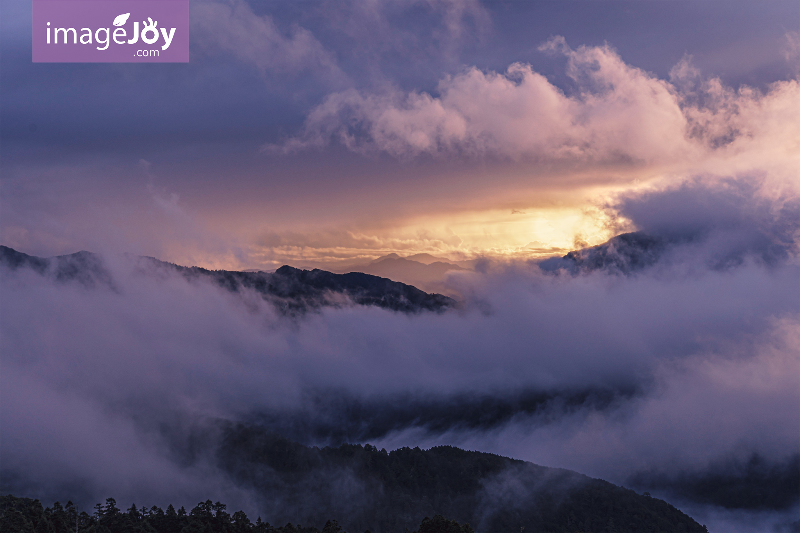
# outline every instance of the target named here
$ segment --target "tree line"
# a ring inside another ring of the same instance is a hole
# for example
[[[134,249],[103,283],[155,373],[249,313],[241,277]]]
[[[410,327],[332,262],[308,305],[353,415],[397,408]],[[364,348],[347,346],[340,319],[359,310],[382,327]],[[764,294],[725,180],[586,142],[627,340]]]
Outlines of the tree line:
[[[157,506],[137,508],[135,504],[125,511],[118,508],[115,499],[107,498],[105,505],[97,504],[93,513],[80,512],[70,500],[65,506],[56,501],[52,507],[44,507],[39,500],[6,495],[0,497],[0,530],[4,533],[230,533],[345,533],[336,520],[327,520],[321,531],[315,527],[288,524],[276,528],[259,517],[253,523],[242,510],[230,514],[225,504],[209,500],[199,503],[189,512],[183,506],[177,510],[170,504],[165,511]],[[475,533],[470,526],[436,515],[433,519],[426,517],[414,533]]]

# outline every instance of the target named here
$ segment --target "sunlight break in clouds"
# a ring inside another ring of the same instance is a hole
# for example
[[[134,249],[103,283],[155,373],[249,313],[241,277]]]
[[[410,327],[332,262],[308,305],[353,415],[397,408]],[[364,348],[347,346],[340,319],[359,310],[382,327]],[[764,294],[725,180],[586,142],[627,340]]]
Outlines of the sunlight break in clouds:
[[[539,47],[539,51],[564,58],[571,86],[562,90],[526,63],[514,63],[503,73],[482,71],[474,67],[440,79],[436,93],[392,91],[374,92],[352,89],[332,94],[308,113],[302,134],[279,145],[265,145],[264,150],[273,154],[323,148],[333,141],[365,156],[385,153],[408,163],[415,159],[478,161],[488,169],[514,167],[514,178],[500,178],[495,186],[481,184],[486,193],[482,204],[393,220],[390,229],[361,227],[355,232],[382,244],[373,251],[373,258],[388,249],[395,252],[530,257],[530,243],[540,250],[564,251],[576,242],[596,244],[613,235],[613,222],[595,216],[619,194],[648,188],[663,189],[688,180],[701,180],[709,184],[728,179],[755,179],[760,182],[758,195],[790,199],[800,193],[800,83],[796,80],[776,81],[763,92],[745,85],[735,90],[714,77],[704,77],[687,55],[672,68],[668,81],[626,63],[610,45],[570,48],[562,37],[555,37]],[[570,193],[570,203],[555,210],[541,204],[542,195],[560,190]],[[321,255],[309,247],[300,254],[309,259]],[[391,241],[399,236],[404,245],[392,248]],[[503,197],[504,192],[514,189],[516,198]],[[361,248],[360,255],[370,255],[369,248]]]

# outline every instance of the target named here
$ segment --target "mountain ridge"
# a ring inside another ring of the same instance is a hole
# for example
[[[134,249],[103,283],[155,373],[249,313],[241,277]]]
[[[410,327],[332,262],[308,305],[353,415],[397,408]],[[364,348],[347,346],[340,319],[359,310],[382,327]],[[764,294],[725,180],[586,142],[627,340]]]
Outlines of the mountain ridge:
[[[272,273],[217,270],[211,270],[195,266],[187,267],[145,256],[135,256],[135,261],[140,271],[147,272],[154,269],[178,274],[190,281],[205,279],[233,293],[246,289],[254,290],[284,314],[296,314],[324,307],[340,307],[350,302],[356,305],[373,306],[406,313],[443,312],[456,306],[456,301],[444,295],[425,292],[413,286],[381,277],[358,272],[338,274],[318,269],[304,270],[285,265]],[[12,270],[28,268],[44,276],[50,276],[58,282],[76,282],[88,287],[103,285],[114,289],[113,277],[100,255],[84,251],[72,254],[45,258],[28,255],[6,246],[0,246],[0,264]]]

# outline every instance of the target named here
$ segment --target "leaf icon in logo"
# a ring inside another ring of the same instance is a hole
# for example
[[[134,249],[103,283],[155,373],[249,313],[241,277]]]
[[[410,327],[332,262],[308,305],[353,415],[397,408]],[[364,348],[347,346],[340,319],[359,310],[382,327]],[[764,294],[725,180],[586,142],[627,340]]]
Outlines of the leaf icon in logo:
[[[126,13],[124,14],[119,15],[114,19],[113,24],[115,26],[123,26],[126,22],[130,15],[130,13]]]

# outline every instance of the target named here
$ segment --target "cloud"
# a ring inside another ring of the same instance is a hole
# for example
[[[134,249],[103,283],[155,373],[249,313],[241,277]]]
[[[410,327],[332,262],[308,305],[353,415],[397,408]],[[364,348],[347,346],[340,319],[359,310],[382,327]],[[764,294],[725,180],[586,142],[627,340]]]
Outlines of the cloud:
[[[227,0],[223,1],[204,1],[193,4],[192,15],[192,30],[193,40],[203,50],[209,52],[220,50],[233,56],[239,60],[255,67],[263,74],[297,74],[304,71],[342,81],[344,76],[338,67],[334,55],[325,49],[310,31],[295,24],[288,33],[282,32],[270,15],[256,15],[245,0]]]
[[[687,133],[689,140],[706,148],[707,170],[719,173],[757,169],[775,174],[783,183],[796,183],[796,169],[800,161],[800,129],[797,125],[800,113],[795,103],[800,96],[800,83],[796,80],[779,81],[770,85],[766,93],[747,86],[736,89],[724,85],[719,78],[703,79],[697,69],[691,65],[690,58],[686,57],[671,70],[671,82],[675,85],[680,103],[687,122]]]
[[[768,264],[776,264],[797,256],[800,233],[800,198],[787,194],[772,199],[763,179],[718,180],[714,185],[697,178],[666,189],[623,193],[617,196],[615,205],[611,208],[615,215],[631,221],[628,228],[642,231],[648,235],[683,245],[678,253],[693,254],[695,259],[717,267],[737,265],[746,260],[758,260]]]
[[[329,95],[324,102],[308,113],[303,133],[280,146],[268,145],[265,149],[285,152],[323,146],[334,139],[355,152],[384,152],[400,158],[411,158],[423,155],[509,158],[515,160],[571,161],[580,165],[599,163],[627,163],[668,166],[680,168],[700,168],[711,155],[752,165],[756,156],[759,163],[769,164],[770,157],[783,166],[797,159],[800,130],[796,102],[800,95],[800,85],[793,80],[774,83],[765,94],[746,86],[734,91],[715,78],[704,80],[686,57],[674,68],[669,82],[625,63],[610,45],[571,49],[560,36],[542,45],[539,50],[567,58],[566,73],[574,86],[567,92],[525,63],[513,63],[503,74],[471,67],[458,74],[441,79],[434,94],[396,89],[379,92],[366,92],[353,89]]]
[[[487,11],[475,0],[462,1],[440,0],[381,1],[338,3],[334,8],[323,6],[305,6],[305,16],[311,27],[303,27],[293,21],[287,31],[280,28],[281,16],[257,15],[246,0],[204,0],[192,6],[192,29],[194,46],[203,53],[214,54],[222,51],[259,70],[263,76],[280,74],[296,76],[301,73],[312,74],[334,87],[351,84],[349,77],[342,68],[337,46],[342,38],[355,41],[343,61],[348,62],[352,56],[357,58],[355,65],[348,65],[353,74],[367,64],[377,78],[386,54],[409,53],[429,48],[430,55],[454,57],[466,41],[487,34],[491,24]],[[408,13],[422,8],[433,22],[428,24],[410,17]]]
[[[350,2],[345,10],[353,24],[343,27],[343,30],[351,34],[371,33],[373,38],[387,39],[400,33],[396,18],[415,9],[423,9],[433,17],[432,27],[427,27],[423,21],[414,18],[415,26],[425,28],[431,38],[441,46],[450,47],[460,44],[469,39],[479,38],[485,35],[491,28],[491,16],[478,0],[375,0],[366,2]],[[367,18],[372,22],[371,27],[366,27],[362,24]]]
[[[361,84],[382,86],[399,75],[405,77],[410,75],[428,84],[428,71],[435,72],[438,64],[452,66],[461,64],[461,52],[475,43],[484,44],[492,30],[492,22],[488,9],[477,0],[387,0],[351,1],[344,0],[335,4],[323,5],[318,9],[307,9],[304,14],[322,23],[315,27],[315,34],[327,36],[332,47],[340,51],[339,60]],[[418,69],[421,64],[427,65],[424,69]]]
[[[784,36],[784,43],[783,52],[784,58],[789,64],[793,66],[796,72],[800,72],[800,31],[788,31]]]
[[[354,90],[333,94],[308,114],[305,137],[286,143],[286,149],[325,144],[332,136],[354,150],[381,150],[396,156],[414,156],[426,153],[462,153],[469,156],[496,155],[509,157],[570,158],[604,160],[624,157],[649,160],[657,156],[666,157],[688,149],[683,135],[686,123],[675,95],[668,84],[626,65],[610,47],[568,49],[561,39],[548,42],[547,50],[559,49],[569,58],[568,73],[583,88],[579,94],[570,97],[527,64],[513,63],[505,73],[485,72],[473,67],[460,74],[442,79],[437,87],[438,97],[426,93],[393,91],[386,94],[363,94]]]
[[[447,35],[454,43],[461,44],[466,40],[484,37],[489,31],[492,25],[490,14],[481,4],[479,0],[425,0],[432,10],[442,13],[443,28]],[[412,0],[412,4],[417,2]]]

